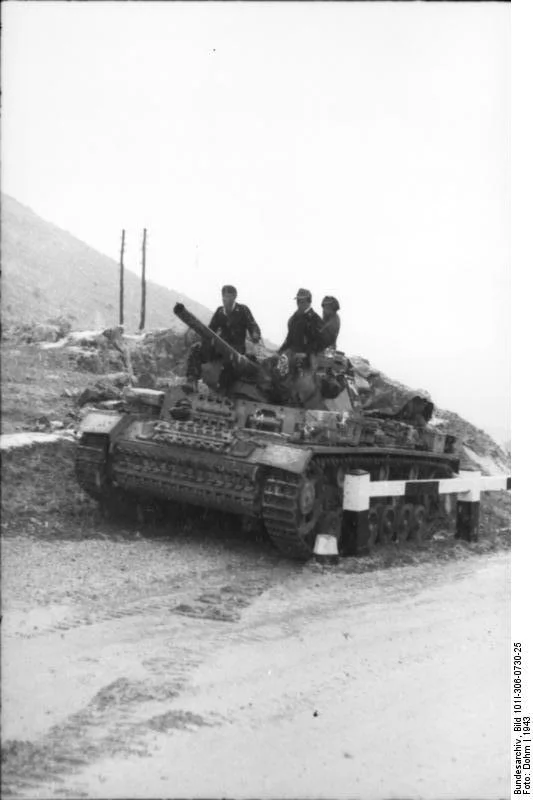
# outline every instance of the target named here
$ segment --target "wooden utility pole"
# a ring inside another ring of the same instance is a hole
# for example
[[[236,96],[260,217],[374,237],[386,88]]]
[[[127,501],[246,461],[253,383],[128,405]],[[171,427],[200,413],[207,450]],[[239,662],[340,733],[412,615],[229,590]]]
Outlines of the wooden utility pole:
[[[141,295],[141,306],[140,329],[144,331],[146,310],[146,235],[147,231],[143,228],[142,257],[142,272]]]
[[[119,291],[119,325],[124,325],[124,260],[125,238],[125,231],[123,228],[122,232],[120,256],[120,268]]]

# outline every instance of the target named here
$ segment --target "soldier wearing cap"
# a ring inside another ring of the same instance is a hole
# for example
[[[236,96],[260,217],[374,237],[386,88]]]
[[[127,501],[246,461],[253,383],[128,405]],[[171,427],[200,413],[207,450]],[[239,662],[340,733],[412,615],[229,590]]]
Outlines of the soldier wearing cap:
[[[337,340],[340,329],[340,318],[338,314],[340,307],[338,300],[332,296],[325,296],[322,301],[322,318],[323,322],[321,332],[321,342],[324,349],[331,347],[336,348]]]
[[[304,353],[310,356],[319,352],[323,347],[320,336],[322,325],[321,317],[312,309],[312,296],[309,290],[300,288],[296,296],[297,310],[288,321],[288,332],[285,340],[279,349],[279,354],[289,350],[295,353]]]

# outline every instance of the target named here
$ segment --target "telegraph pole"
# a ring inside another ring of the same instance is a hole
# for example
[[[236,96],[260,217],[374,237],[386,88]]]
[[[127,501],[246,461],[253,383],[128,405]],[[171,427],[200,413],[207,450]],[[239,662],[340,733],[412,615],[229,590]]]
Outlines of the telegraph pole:
[[[146,310],[146,237],[147,231],[143,228],[142,257],[142,272],[141,295],[141,306],[140,329],[144,331]]]
[[[123,326],[124,322],[124,260],[125,238],[125,230],[122,228],[120,259],[120,267],[119,290],[119,325]]]

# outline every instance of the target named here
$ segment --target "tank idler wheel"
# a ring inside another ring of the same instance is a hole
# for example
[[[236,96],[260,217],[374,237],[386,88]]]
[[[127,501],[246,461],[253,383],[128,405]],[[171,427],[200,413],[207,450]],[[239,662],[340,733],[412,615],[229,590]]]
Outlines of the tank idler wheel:
[[[382,545],[390,544],[392,542],[395,528],[395,510],[393,505],[384,505],[379,522],[379,540]]]
[[[379,537],[380,516],[378,507],[369,508],[368,519],[368,545],[369,551],[373,550]]]
[[[408,540],[411,530],[414,510],[414,506],[409,503],[405,503],[399,508],[396,520],[396,530],[397,540],[399,544],[403,544]]]
[[[408,473],[407,480],[412,481],[416,480],[419,478],[420,472],[419,465],[415,464],[412,464],[409,468]]]
[[[428,514],[425,505],[416,505],[414,508],[411,525],[411,533],[410,538],[418,544],[420,544],[427,538]]]

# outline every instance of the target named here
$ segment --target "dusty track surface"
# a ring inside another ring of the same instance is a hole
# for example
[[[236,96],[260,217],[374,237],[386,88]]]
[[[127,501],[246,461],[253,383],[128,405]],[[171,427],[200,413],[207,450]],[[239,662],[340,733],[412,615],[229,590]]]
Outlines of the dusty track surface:
[[[348,559],[336,567],[287,563],[262,545],[237,539],[226,546],[210,538],[53,542],[18,537],[3,544],[3,776],[5,797],[159,797],[163,796],[244,797],[504,797],[509,785],[508,554],[472,557],[462,561],[355,574]]]

